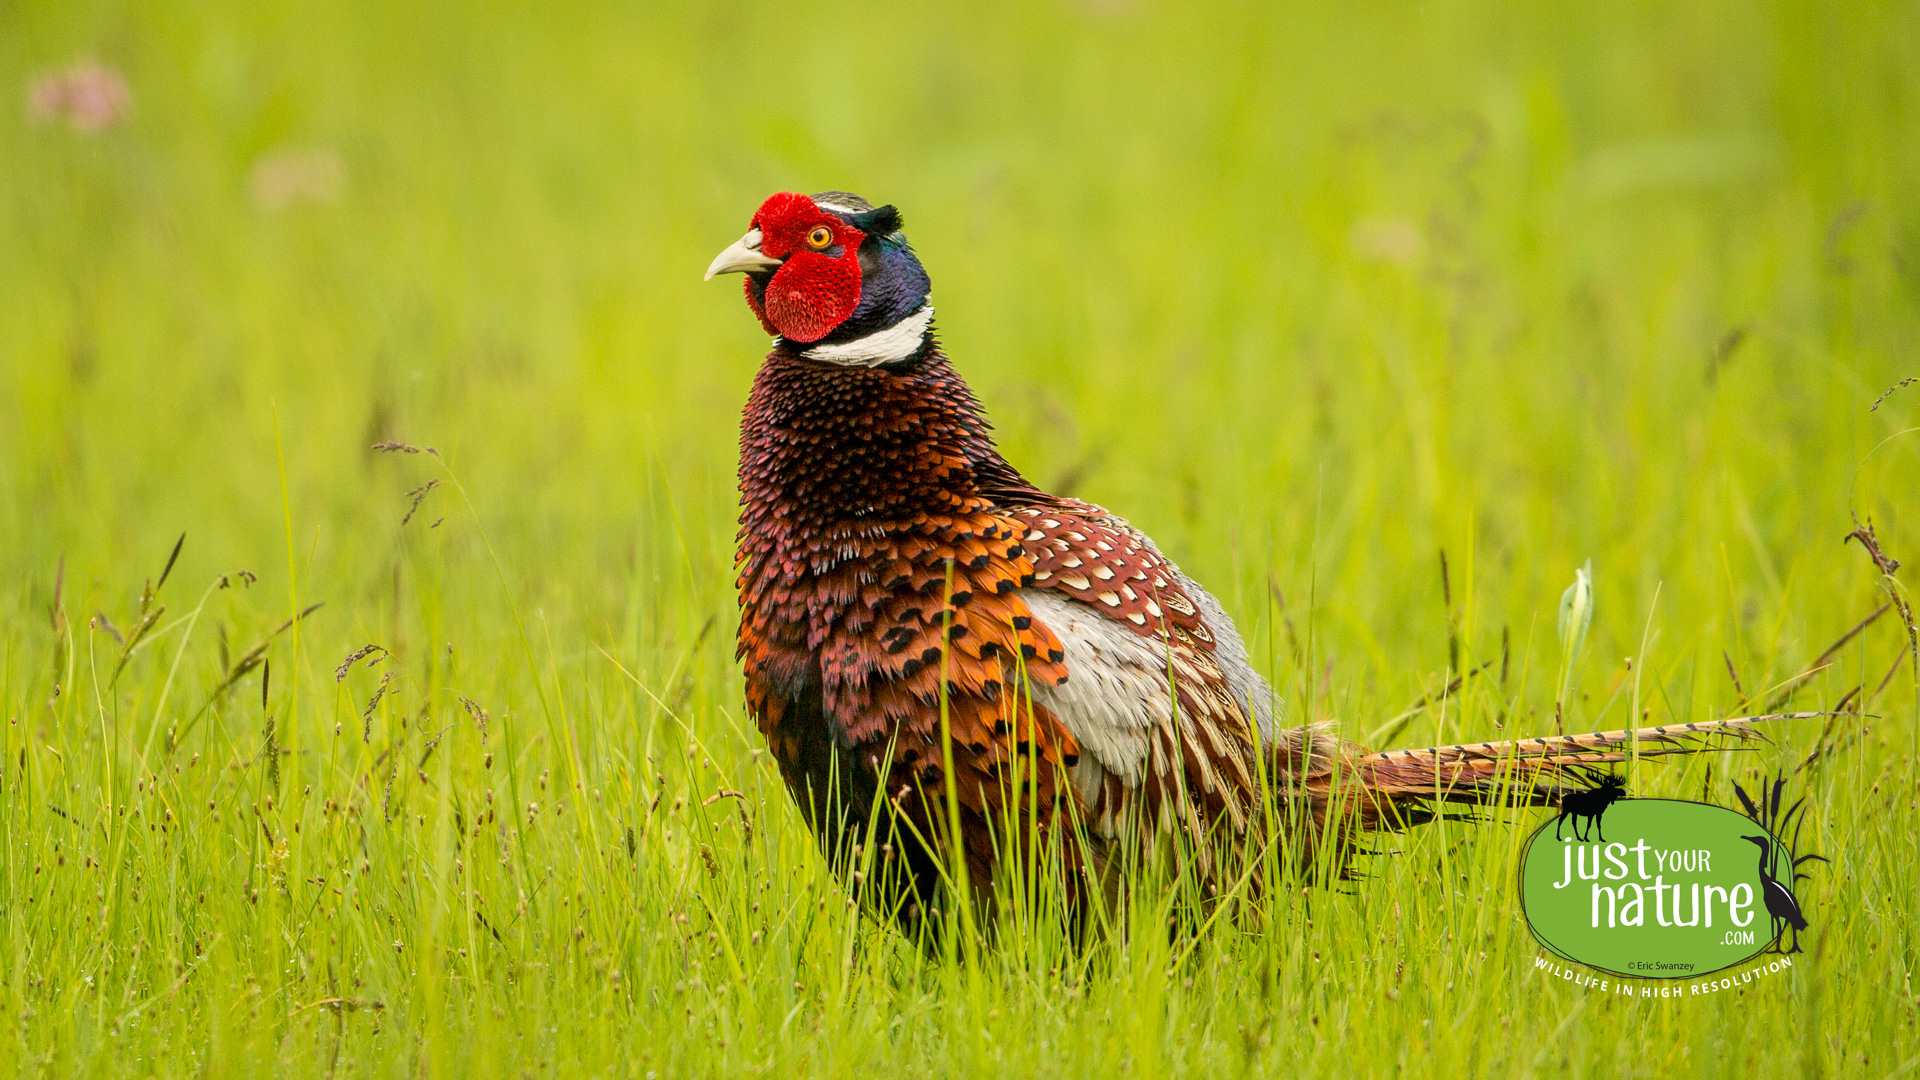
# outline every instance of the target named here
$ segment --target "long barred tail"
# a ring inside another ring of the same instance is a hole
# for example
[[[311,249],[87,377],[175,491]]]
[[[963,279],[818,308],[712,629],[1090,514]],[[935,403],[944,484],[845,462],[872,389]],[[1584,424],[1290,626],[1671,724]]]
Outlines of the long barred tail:
[[[1576,761],[1607,762],[1623,760],[1629,754],[1624,748],[1635,742],[1657,744],[1638,753],[1643,757],[1693,753],[1730,747],[1701,742],[1723,736],[1743,741],[1765,737],[1754,726],[1764,722],[1816,718],[1831,715],[1822,711],[1756,715],[1703,722],[1504,741],[1460,744],[1431,748],[1382,751],[1365,755],[1361,763],[1438,765],[1446,762],[1550,759]]]
[[[1432,819],[1434,803],[1523,806],[1557,806],[1564,795],[1592,784],[1594,768],[1634,757],[1651,758],[1735,749],[1732,744],[1765,738],[1756,724],[1828,716],[1822,711],[1755,715],[1711,721],[1569,735],[1372,752],[1352,748],[1338,774],[1332,769],[1307,785],[1336,804],[1347,803],[1358,815],[1361,829],[1396,829]]]

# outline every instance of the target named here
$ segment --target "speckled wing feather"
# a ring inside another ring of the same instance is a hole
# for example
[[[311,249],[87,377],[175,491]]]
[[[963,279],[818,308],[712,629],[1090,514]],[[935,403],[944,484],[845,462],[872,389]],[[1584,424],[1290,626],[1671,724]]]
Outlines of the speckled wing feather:
[[[1236,680],[1222,660],[1246,666],[1237,636],[1216,602],[1168,561],[1143,534],[1095,505],[1052,498],[1046,504],[1013,511],[1026,527],[1022,538],[1034,568],[1028,602],[1042,623],[1064,644],[1066,678],[1055,685],[1035,687],[1034,700],[1058,719],[1084,751],[1073,775],[1095,835],[1111,839],[1139,830],[1146,839],[1182,830],[1203,869],[1210,865],[1215,849],[1243,834],[1258,807],[1260,725],[1255,719],[1268,691],[1249,668]]]

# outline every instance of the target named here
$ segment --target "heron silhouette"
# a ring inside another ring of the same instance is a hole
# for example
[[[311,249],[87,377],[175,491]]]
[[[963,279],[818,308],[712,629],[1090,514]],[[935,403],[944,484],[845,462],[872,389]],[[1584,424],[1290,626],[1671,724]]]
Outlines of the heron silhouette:
[[[1773,877],[1769,870],[1773,852],[1773,842],[1767,836],[1741,836],[1745,840],[1755,843],[1760,849],[1758,869],[1765,906],[1771,917],[1775,949],[1779,949],[1779,939],[1784,932],[1783,926],[1793,929],[1792,947],[1781,951],[1788,953],[1801,952],[1797,934],[1808,925],[1791,890]]]

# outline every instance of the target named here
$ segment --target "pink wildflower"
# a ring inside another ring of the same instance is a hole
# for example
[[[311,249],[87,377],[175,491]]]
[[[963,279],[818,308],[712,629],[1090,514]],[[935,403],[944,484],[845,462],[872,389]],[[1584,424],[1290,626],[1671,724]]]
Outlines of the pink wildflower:
[[[80,61],[63,71],[40,74],[29,82],[27,106],[29,117],[36,122],[47,123],[64,118],[77,132],[97,133],[124,121],[131,107],[131,94],[125,79],[118,70],[93,61]]]

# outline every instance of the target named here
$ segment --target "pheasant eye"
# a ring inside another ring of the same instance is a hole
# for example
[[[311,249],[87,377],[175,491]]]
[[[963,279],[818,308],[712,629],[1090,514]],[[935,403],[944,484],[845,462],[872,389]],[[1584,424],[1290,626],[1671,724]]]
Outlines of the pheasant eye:
[[[833,236],[831,230],[825,226],[817,226],[808,234],[807,241],[810,247],[816,250],[823,250],[832,244]]]

